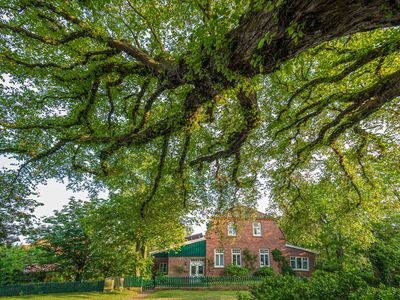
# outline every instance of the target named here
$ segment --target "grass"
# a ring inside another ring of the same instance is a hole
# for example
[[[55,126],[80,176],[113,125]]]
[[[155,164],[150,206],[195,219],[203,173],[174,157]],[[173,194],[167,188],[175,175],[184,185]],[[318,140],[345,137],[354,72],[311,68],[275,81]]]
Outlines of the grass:
[[[164,298],[175,299],[191,299],[224,300],[236,300],[238,292],[248,294],[248,291],[220,291],[198,290],[160,290],[162,291],[157,291],[149,295],[144,299],[160,299]]]
[[[0,297],[0,300],[22,300],[26,299],[31,300],[87,300],[128,300],[137,294],[137,292],[129,291],[123,291],[121,292],[104,293],[96,292],[70,293],[57,293],[42,295],[28,295],[20,296],[4,297]]]

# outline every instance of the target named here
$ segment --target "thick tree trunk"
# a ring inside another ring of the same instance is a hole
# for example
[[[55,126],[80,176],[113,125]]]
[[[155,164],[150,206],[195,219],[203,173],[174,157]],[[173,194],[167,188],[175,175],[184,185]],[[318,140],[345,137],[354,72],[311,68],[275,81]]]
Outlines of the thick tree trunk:
[[[260,56],[263,67],[263,72],[268,73],[276,69],[280,63],[293,57],[300,52],[326,41],[351,34],[389,26],[396,26],[400,24],[399,2],[380,0],[375,1],[359,0],[339,0],[335,1],[321,0],[289,0],[277,10],[270,11],[266,8],[256,12],[251,12],[245,17],[237,28],[230,33],[231,49],[229,68],[247,76],[251,76],[259,72],[259,66],[251,66],[255,56]],[[267,32],[271,42],[265,44],[261,49],[257,49],[259,40],[264,37]],[[303,36],[295,38],[289,34],[289,27],[293,28],[296,32],[301,31]]]
[[[140,238],[136,240],[136,242],[135,251],[137,256],[137,260],[141,260],[140,261],[147,259],[148,255],[148,249],[146,243]],[[136,263],[135,265],[135,269],[134,271],[136,276],[140,276],[142,275],[142,271],[140,266],[141,265]]]

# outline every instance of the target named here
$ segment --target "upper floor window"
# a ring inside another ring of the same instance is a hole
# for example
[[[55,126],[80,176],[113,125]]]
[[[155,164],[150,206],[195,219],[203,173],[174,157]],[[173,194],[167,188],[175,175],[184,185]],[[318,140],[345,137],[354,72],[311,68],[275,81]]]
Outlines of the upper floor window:
[[[234,222],[229,222],[228,225],[228,236],[236,236],[236,226]]]
[[[308,271],[309,271],[309,258],[307,257],[297,257],[291,256],[290,259],[290,264],[293,270]]]
[[[241,266],[241,249],[235,248],[237,249],[232,249],[232,264],[234,265]]]
[[[253,222],[253,236],[261,236],[261,223],[259,222]]]
[[[260,267],[266,267],[270,266],[269,255],[269,250],[267,249],[260,249],[259,251],[260,263]]]
[[[224,266],[224,249],[220,248],[221,249],[215,249],[214,252],[214,267],[217,268],[223,268]]]

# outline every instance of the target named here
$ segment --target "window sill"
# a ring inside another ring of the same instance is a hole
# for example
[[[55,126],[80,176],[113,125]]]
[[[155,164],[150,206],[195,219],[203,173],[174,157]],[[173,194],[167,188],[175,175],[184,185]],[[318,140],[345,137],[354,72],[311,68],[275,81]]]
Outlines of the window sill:
[[[309,269],[293,269],[291,270],[295,271],[308,272],[309,272]]]
[[[223,266],[214,266],[214,268],[219,269],[223,269],[225,267]]]

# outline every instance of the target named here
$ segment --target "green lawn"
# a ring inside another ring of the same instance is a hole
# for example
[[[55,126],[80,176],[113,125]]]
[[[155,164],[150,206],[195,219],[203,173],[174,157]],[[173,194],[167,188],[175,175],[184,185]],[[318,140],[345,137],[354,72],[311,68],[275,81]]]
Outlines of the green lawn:
[[[191,291],[187,290],[161,290],[163,291],[158,291],[151,294],[144,299],[170,298],[177,299],[196,299],[219,300],[237,300],[237,292],[244,293],[249,293],[245,291],[220,291],[198,290]]]
[[[121,291],[123,292],[103,293],[95,292],[73,293],[57,293],[42,295],[30,295],[22,296],[4,297],[0,297],[0,300],[21,300],[25,299],[34,300],[79,300],[110,300],[129,300],[138,293],[131,291]]]

